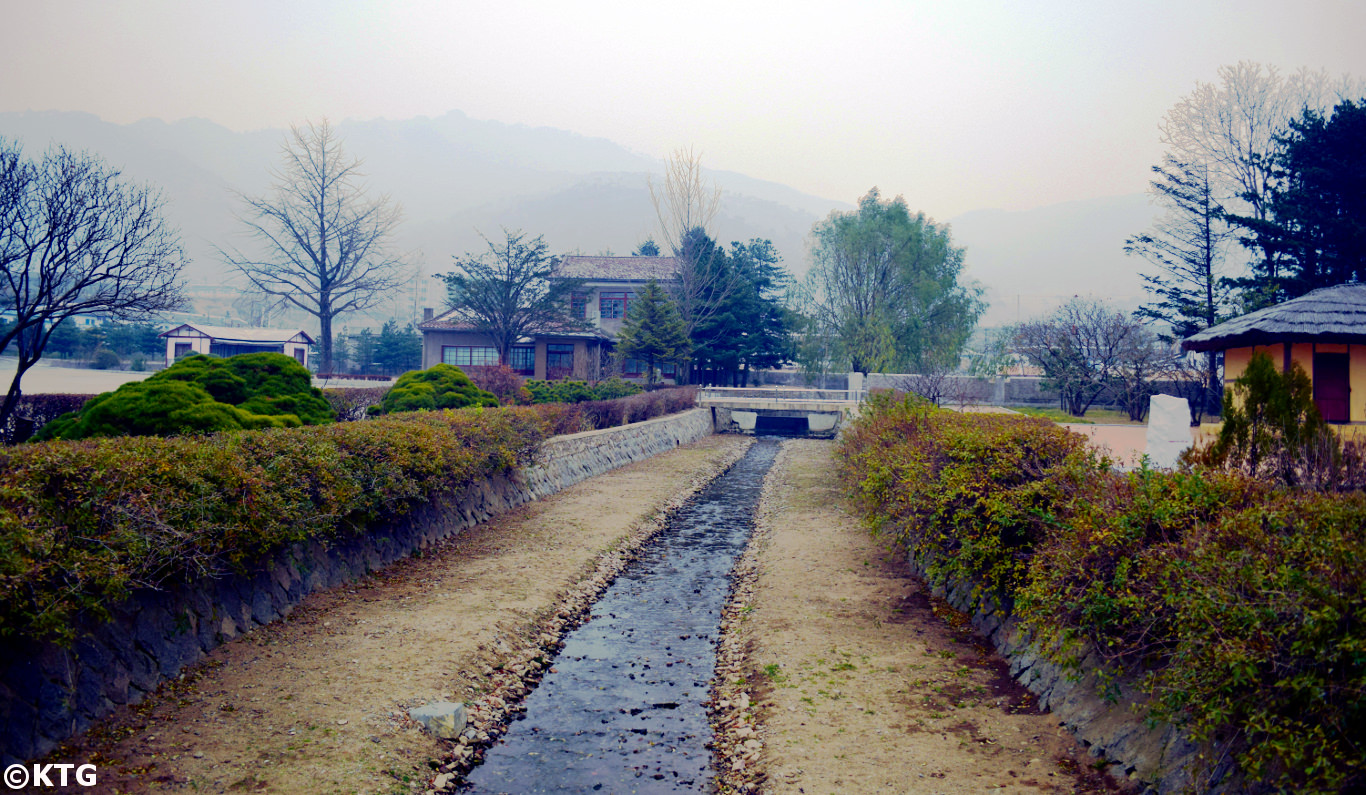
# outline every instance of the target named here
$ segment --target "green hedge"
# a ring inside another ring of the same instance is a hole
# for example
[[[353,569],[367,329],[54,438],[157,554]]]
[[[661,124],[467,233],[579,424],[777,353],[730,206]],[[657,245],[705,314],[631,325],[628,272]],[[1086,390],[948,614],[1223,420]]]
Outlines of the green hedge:
[[[1082,649],[1094,649],[1112,673],[1136,676],[1151,695],[1152,719],[1176,723],[1219,755],[1232,753],[1249,785],[1270,791],[1333,792],[1366,787],[1366,565],[1366,494],[1302,493],[1236,473],[1211,470],[1112,472],[1106,459],[1086,449],[1083,438],[1041,420],[939,411],[914,400],[877,396],[840,443],[841,474],[869,526],[933,560],[928,576],[941,582],[965,577],[1005,600],[1044,645],[1059,641],[1058,660],[1073,663]]]
[[[577,403],[591,401],[611,400],[643,393],[640,387],[618,378],[613,378],[591,385],[582,381],[558,380],[553,381],[535,380],[527,380],[524,385],[531,395],[532,402],[536,404],[555,403]]]
[[[68,637],[76,615],[99,616],[131,590],[243,569],[296,541],[333,539],[362,531],[374,521],[392,518],[453,488],[529,462],[540,442],[548,436],[612,427],[685,410],[695,405],[695,390],[683,388],[641,394],[613,401],[503,408],[405,412],[376,419],[323,426],[173,437],[127,437],[39,443],[0,449],[0,636]]]
[[[403,514],[440,493],[528,462],[545,433],[546,420],[532,409],[508,409],[410,413],[368,422],[176,438],[132,437],[25,445],[0,451],[0,634],[62,638],[78,613],[102,616],[106,606],[135,589],[243,568],[296,541],[327,540],[363,530],[370,522]]]

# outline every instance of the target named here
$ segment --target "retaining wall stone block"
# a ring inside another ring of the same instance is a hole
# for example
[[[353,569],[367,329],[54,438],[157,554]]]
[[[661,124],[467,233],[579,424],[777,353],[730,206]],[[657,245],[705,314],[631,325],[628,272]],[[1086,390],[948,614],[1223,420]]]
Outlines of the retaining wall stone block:
[[[71,649],[19,639],[0,642],[0,673],[0,767],[35,758],[53,750],[59,742],[92,724],[118,705],[139,703],[146,693],[223,642],[288,613],[311,592],[346,583],[518,505],[547,496],[587,478],[712,434],[711,412],[702,408],[629,426],[552,438],[541,445],[540,464],[470,483],[409,513],[369,527],[366,532],[327,543],[316,540],[294,544],[248,572],[173,586],[164,591],[136,592],[122,604],[110,606],[111,622],[88,620],[77,629],[77,640]]]

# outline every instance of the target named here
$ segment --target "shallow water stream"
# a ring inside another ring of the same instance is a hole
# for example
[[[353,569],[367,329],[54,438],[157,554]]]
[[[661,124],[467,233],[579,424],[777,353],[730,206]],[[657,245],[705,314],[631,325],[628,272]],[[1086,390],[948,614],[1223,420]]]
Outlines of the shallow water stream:
[[[593,608],[591,620],[565,637],[565,646],[536,690],[527,697],[524,718],[514,723],[503,740],[487,751],[484,763],[469,773],[467,793],[635,793],[707,791],[712,777],[709,728],[705,706],[714,665],[721,610],[727,597],[729,572],[748,539],[764,477],[779,447],[775,440],[759,440],[737,464],[699,493],[619,576]]]

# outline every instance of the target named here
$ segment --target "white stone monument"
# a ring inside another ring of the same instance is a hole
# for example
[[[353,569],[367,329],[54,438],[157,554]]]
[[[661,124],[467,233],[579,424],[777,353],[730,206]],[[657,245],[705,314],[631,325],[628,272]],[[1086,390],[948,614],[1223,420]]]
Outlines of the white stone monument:
[[[1146,436],[1148,463],[1152,468],[1169,469],[1174,468],[1181,453],[1192,444],[1188,400],[1182,398],[1159,394],[1151,396]]]

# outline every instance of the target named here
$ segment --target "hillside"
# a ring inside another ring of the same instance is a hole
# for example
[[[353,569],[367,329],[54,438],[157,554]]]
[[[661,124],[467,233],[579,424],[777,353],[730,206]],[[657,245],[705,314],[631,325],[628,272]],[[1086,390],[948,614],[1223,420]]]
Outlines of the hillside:
[[[655,231],[656,221],[646,182],[662,174],[662,163],[606,140],[558,130],[475,120],[455,111],[437,118],[340,122],[348,152],[363,159],[371,190],[387,193],[405,209],[396,244],[423,273],[412,289],[373,315],[376,323],[391,315],[407,321],[440,300],[439,286],[429,276],[450,269],[450,256],[483,249],[480,232],[496,238],[504,227],[543,235],[555,252],[626,254]],[[192,262],[187,279],[206,293],[230,280],[216,248],[243,245],[234,192],[257,194],[267,189],[283,138],[281,129],[238,133],[200,118],[169,123],[153,119],[119,126],[82,113],[0,113],[0,136],[21,140],[34,156],[54,141],[98,153],[133,178],[162,187],[170,219],[180,227]],[[1025,211],[980,210],[950,219],[955,241],[967,248],[967,275],[985,285],[992,306],[983,325],[996,325],[1042,312],[1073,294],[1103,294],[1127,308],[1142,297],[1136,262],[1122,255],[1123,239],[1148,227],[1153,213],[1143,195],[1073,202]],[[843,202],[807,195],[787,187],[728,171],[708,174],[725,191],[721,213],[712,226],[721,242],[759,237],[770,238],[798,277],[807,271],[806,238],[814,222],[834,209],[850,209],[854,196]],[[370,325],[370,319],[356,318],[350,326]]]

